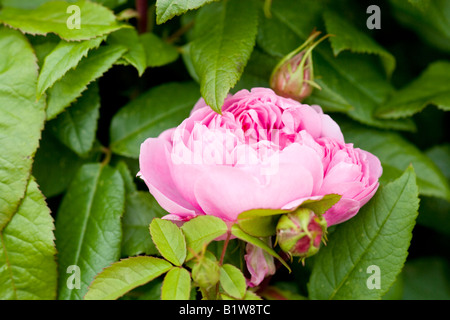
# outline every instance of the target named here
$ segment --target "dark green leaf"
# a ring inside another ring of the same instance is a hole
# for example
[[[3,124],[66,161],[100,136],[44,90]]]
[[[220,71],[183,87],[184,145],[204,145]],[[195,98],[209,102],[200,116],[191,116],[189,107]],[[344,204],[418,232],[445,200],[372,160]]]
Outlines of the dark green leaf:
[[[144,49],[146,57],[146,67],[157,67],[165,65],[170,63],[174,61],[178,58],[179,54],[176,48],[170,44],[164,41],[154,34],[152,33],[146,33],[139,35],[139,39]]]
[[[123,218],[123,231],[122,254],[124,256],[133,256],[144,253],[148,255],[154,255],[158,253],[149,233],[149,225],[154,218],[159,218],[167,214],[158,204],[150,193],[141,191],[138,191],[127,194],[125,210]]]
[[[241,75],[253,49],[257,32],[258,9],[254,0],[243,1],[235,0],[230,0],[211,4],[202,8],[197,17],[194,31],[196,36],[190,47],[190,53],[195,70],[200,80],[201,93],[206,102],[215,112],[220,112],[223,103],[229,91],[237,82]]]
[[[174,17],[175,16],[180,15],[184,13],[189,10],[196,9],[202,6],[207,3],[218,0],[157,0],[156,7],[157,23],[161,24]]]
[[[76,69],[73,69],[67,72],[64,77],[59,80],[47,91],[48,99],[47,116],[48,120],[53,119],[81,95],[82,92],[86,90],[88,84],[95,80],[112,67],[112,66],[127,50],[125,47],[116,45],[107,45],[90,51],[87,57],[81,60]]]
[[[99,156],[99,152],[93,151],[88,157],[84,158],[80,157],[65,146],[49,132],[45,130],[34,160],[32,171],[42,192],[43,192],[46,197],[53,197],[65,191],[81,166],[86,163],[98,160]]]
[[[174,83],[164,84],[153,88],[143,94],[122,108],[113,118],[110,131],[111,139],[111,149],[115,153],[135,158],[138,158],[141,143],[146,139],[150,137],[157,137],[162,131],[178,125],[188,116],[190,111],[199,97],[198,86],[193,83],[190,82],[186,83]]]
[[[69,70],[76,67],[82,58],[86,57],[89,50],[98,48],[101,43],[104,39],[103,36],[95,39],[78,42],[69,42],[61,40],[45,58],[42,68],[39,75],[37,86],[37,94],[38,100],[42,95],[42,94],[58,80],[62,78]]]
[[[395,133],[391,132],[387,132],[364,128],[353,123],[341,123],[341,128],[347,142],[352,142],[356,147],[361,148],[374,154],[380,159],[383,169],[382,181],[390,181],[400,176],[404,169],[411,164],[414,166],[417,176],[417,181],[421,195],[434,196],[446,199],[450,199],[450,188],[443,174],[430,158],[429,158],[414,145]]]
[[[116,169],[98,164],[86,164],[81,168],[72,182],[63,199],[58,211],[56,225],[56,246],[58,251],[59,273],[59,299],[67,300],[82,299],[95,276],[112,263],[118,260],[120,256],[122,233],[121,218],[123,213],[125,198],[123,182],[120,174]],[[81,288],[77,290],[67,287],[67,281],[70,281],[67,271],[68,266],[79,266],[81,275]]]
[[[445,111],[450,111],[450,62],[445,61],[431,63],[428,67],[418,78],[397,92],[393,94],[391,98],[378,108],[377,115],[383,118],[397,118],[410,116],[424,109],[427,105],[432,104]]]
[[[139,76],[141,76],[145,70],[147,66],[147,59],[143,44],[141,42],[136,29],[132,28],[125,28],[114,32],[108,36],[107,42],[113,44],[120,45],[125,47],[129,50],[121,57],[137,69]]]
[[[100,98],[97,84],[93,82],[78,100],[71,105],[72,106],[62,113],[55,119],[48,123],[49,128],[58,139],[65,145],[80,156],[86,156],[93,146],[97,129],[97,122],[100,115]]]
[[[120,297],[129,291],[150,281],[151,281],[169,270],[172,266],[170,263],[164,260],[152,257],[140,256],[121,260],[121,261],[114,263],[106,268],[97,275],[88,290],[84,298],[86,300],[114,300]]]
[[[417,215],[419,199],[414,170],[410,166],[400,178],[389,184],[380,188],[372,200],[353,218],[339,227],[330,235],[328,245],[320,250],[315,260],[308,288],[311,299],[380,299],[388,290],[401,270],[407,256],[413,229]],[[369,288],[369,284],[373,272],[369,267],[379,268],[380,287]]]
[[[388,76],[390,76],[394,70],[396,64],[395,57],[364,32],[359,30],[346,20],[340,17],[338,14],[329,11],[324,14],[324,16],[327,32],[333,36],[329,38],[333,49],[333,53],[337,56],[342,50],[349,50],[356,53],[376,54],[380,57],[383,65]]]

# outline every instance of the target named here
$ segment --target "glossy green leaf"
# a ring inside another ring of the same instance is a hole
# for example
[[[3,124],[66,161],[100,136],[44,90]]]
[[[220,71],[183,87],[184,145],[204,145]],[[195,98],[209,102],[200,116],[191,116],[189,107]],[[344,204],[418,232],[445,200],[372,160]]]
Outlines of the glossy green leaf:
[[[194,30],[195,38],[190,47],[190,53],[195,70],[200,80],[201,93],[207,104],[216,112],[220,112],[223,103],[229,91],[238,81],[250,56],[254,46],[257,32],[258,9],[254,0],[243,1],[235,0],[229,0],[211,4],[202,8],[197,16]]]
[[[48,33],[55,33],[65,40],[71,41],[76,40],[87,40],[110,33],[122,27],[117,21],[112,11],[98,4],[88,1],[82,0],[74,2],[58,1],[47,2],[32,10],[18,8],[8,7],[3,8],[0,12],[0,22],[26,33],[45,35]],[[68,6],[73,5],[78,6],[80,14],[80,28],[72,28],[72,18],[75,13]]]
[[[347,50],[357,53],[361,53],[374,54],[379,56],[388,76],[392,75],[396,64],[395,57],[380,45],[376,41],[361,30],[358,29],[346,20],[333,12],[329,11],[324,14],[325,25],[328,33],[333,35],[330,40],[333,52],[336,56],[342,51]]]
[[[125,198],[123,182],[120,174],[116,169],[98,164],[85,164],[79,171],[73,180],[62,201],[57,214],[56,229],[55,233],[59,267],[59,299],[65,300],[82,299],[95,276],[112,263],[117,261],[120,256],[122,233],[121,217],[123,213]],[[81,275],[80,280],[81,288],[77,290],[72,289],[68,286],[71,274],[66,271],[69,266],[79,266]]]
[[[150,281],[158,277],[172,268],[171,264],[165,260],[153,257],[143,256],[139,256],[121,260],[114,263],[106,268],[97,275],[91,284],[84,298],[86,300],[114,300],[120,297],[129,291]]]
[[[239,299],[243,299],[245,295],[247,287],[246,280],[244,276],[240,270],[234,266],[229,264],[226,264],[220,267],[220,284],[223,289],[226,293],[232,297]]]
[[[185,237],[187,247],[191,249],[191,250],[188,250],[187,260],[193,257],[192,251],[196,252],[196,253],[200,252],[203,247],[208,244],[215,239],[223,235],[227,232],[228,228],[224,221],[222,219],[212,216],[199,216],[184,223],[181,228]]]
[[[383,118],[394,118],[407,117],[421,111],[428,105],[432,104],[445,111],[450,111],[450,62],[446,61],[440,61],[430,64],[426,69],[419,77],[397,92],[393,94],[391,98],[378,108],[377,115]]]
[[[341,123],[341,128],[344,134],[346,141],[350,141],[357,147],[363,149],[372,153],[380,159],[383,169],[382,181],[390,181],[400,176],[405,169],[412,163],[416,172],[420,195],[434,196],[446,199],[450,199],[450,188],[448,183],[442,173],[429,157],[428,157],[414,145],[406,140],[396,133],[364,128],[353,123]]]
[[[153,88],[143,94],[120,109],[113,118],[110,129],[111,143],[111,149],[114,153],[138,159],[141,142],[150,137],[156,137],[164,130],[177,126],[188,116],[190,111],[199,98],[198,86],[194,83],[188,82],[186,83],[174,83],[164,84]]]
[[[64,145],[47,130],[42,133],[42,138],[33,163],[32,174],[36,179],[39,186],[44,195],[48,198],[58,195],[64,192],[67,188],[81,166],[86,163],[99,160],[100,152],[95,150],[85,158],[80,157]]]
[[[276,231],[276,223],[279,218],[279,215],[285,214],[291,212],[297,208],[291,210],[271,209],[256,209],[243,212],[238,217],[237,223],[242,230],[251,235],[257,237],[266,237],[275,235]],[[310,199],[303,202],[300,207],[311,209],[318,215],[322,215],[335,204],[340,200],[341,196],[336,194],[330,194],[314,200]]]
[[[401,24],[413,30],[426,42],[438,48],[447,52],[450,52],[450,21],[448,18],[450,14],[450,3],[446,0],[434,0],[430,1],[412,0],[408,1],[398,0],[390,0],[389,3],[393,14]],[[423,3],[423,5],[416,5],[419,3]]]
[[[127,50],[124,46],[109,45],[107,46],[102,46],[95,50],[90,51],[87,58],[82,59],[76,68],[67,72],[64,77],[59,80],[47,91],[48,99],[47,116],[48,120],[53,119],[81,95],[82,92],[86,90],[88,84],[95,80],[112,67],[112,66]]]
[[[265,242],[258,238],[250,235],[246,233],[241,229],[239,227],[237,224],[234,224],[231,229],[231,231],[232,235],[239,239],[252,244],[262,249],[279,260],[290,272],[291,270],[289,266],[284,259],[281,258],[273,249],[268,246]]]
[[[34,155],[38,146],[45,119],[45,101],[36,102],[36,94],[35,90],[38,76],[36,58],[32,48],[24,35],[17,31],[0,26],[0,76],[0,139],[1,143],[0,162],[0,232],[16,211],[20,201],[24,196],[28,181]]]
[[[237,223],[242,230],[247,233],[253,236],[258,237],[266,237],[270,236],[275,235],[276,231],[276,221],[280,218],[278,216],[286,213],[291,212],[291,210],[271,209],[253,209],[239,214]]]
[[[146,33],[139,35],[139,40],[143,46],[146,58],[146,67],[157,67],[165,65],[170,63],[174,61],[178,58],[179,54],[176,48],[172,45],[164,41],[156,35],[152,33]]]
[[[315,80],[322,90],[314,90],[312,94],[305,102],[309,104],[318,104],[326,110],[345,112],[355,120],[371,126],[401,130],[414,130],[415,126],[411,119],[390,120],[382,120],[375,117],[374,113],[393,90],[392,85],[387,81],[386,76],[381,67],[378,57],[370,55],[356,54],[349,51],[343,51],[336,58],[327,41],[324,41],[313,50],[313,57]],[[303,43],[312,31],[320,23],[324,7],[317,2],[305,2],[280,0],[272,3],[271,12],[273,18],[261,20],[258,36],[258,43],[264,51],[280,59]]]
[[[125,28],[114,32],[108,36],[107,42],[113,44],[121,45],[127,48],[128,52],[125,53],[122,58],[132,65],[137,69],[139,76],[141,76],[145,70],[147,65],[147,58],[145,50],[143,45],[141,42],[136,29],[132,28]]]
[[[142,191],[138,191],[127,194],[126,199],[125,211],[123,218],[123,230],[122,253],[123,256],[133,256],[144,253],[148,255],[154,255],[158,253],[149,233],[149,225],[154,218],[160,218],[167,214],[158,204],[150,193]]]
[[[164,258],[168,260],[172,263],[177,266],[181,266],[184,262],[186,257],[186,241],[184,236],[182,232],[178,226],[171,221],[156,218],[152,220],[150,227],[150,232],[152,239],[158,250]]]
[[[62,143],[80,156],[86,156],[93,146],[95,139],[98,119],[100,115],[100,98],[97,84],[93,82],[78,100],[73,103],[70,108],[67,109],[56,118],[48,123],[49,129]]]
[[[30,178],[24,198],[11,220],[0,233],[0,300],[48,300],[56,298],[57,280],[57,267],[55,259],[56,252],[53,232],[54,228],[53,219],[47,206],[45,200],[33,178]]]
[[[37,89],[37,94],[38,100],[42,95],[42,94],[58,80],[62,78],[69,70],[75,68],[82,59],[87,56],[89,50],[98,48],[101,43],[104,39],[103,36],[95,39],[78,42],[69,42],[61,40],[45,58],[43,65],[38,78]]]
[[[161,24],[174,17],[182,14],[189,10],[196,9],[208,3],[214,1],[218,0],[157,0],[156,7],[157,23]]]
[[[403,290],[403,300],[450,300],[450,280],[448,272],[450,266],[448,262],[444,259],[436,257],[423,257],[409,260],[405,265],[403,272],[404,285]]]
[[[356,216],[340,226],[329,237],[328,245],[320,250],[314,261],[314,265],[308,286],[310,298],[315,299],[379,299],[387,292],[400,272],[406,259],[419,204],[418,189],[415,180],[414,170],[410,166],[401,177],[388,185],[380,187],[372,200],[362,208]],[[377,276],[374,272],[377,268],[380,276],[379,288],[370,288],[368,284],[373,284],[371,276]]]
[[[161,300],[189,300],[190,296],[191,286],[191,278],[189,273],[185,268],[174,267],[168,272],[164,278],[163,283],[161,290]]]

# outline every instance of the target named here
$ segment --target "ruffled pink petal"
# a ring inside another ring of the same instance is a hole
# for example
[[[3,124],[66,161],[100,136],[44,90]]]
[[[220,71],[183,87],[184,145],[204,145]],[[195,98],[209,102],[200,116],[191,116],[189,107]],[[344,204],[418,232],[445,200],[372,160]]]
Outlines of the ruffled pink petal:
[[[148,186],[150,192],[161,206],[163,208],[170,213],[175,214],[195,214],[195,209],[179,192],[172,179],[170,169],[168,164],[170,160],[168,152],[171,148],[171,144],[167,140],[158,138],[149,138],[142,143],[141,147],[139,160],[140,164],[140,176]]]

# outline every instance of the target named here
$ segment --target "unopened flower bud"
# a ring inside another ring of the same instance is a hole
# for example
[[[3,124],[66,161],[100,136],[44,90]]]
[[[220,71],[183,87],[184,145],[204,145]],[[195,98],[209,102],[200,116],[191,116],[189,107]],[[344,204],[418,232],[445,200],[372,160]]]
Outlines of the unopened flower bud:
[[[308,257],[318,253],[322,239],[325,236],[327,228],[326,220],[322,217],[315,214],[311,209],[301,208],[294,212],[283,215],[279,220],[277,226],[277,242],[282,250],[292,256],[298,257],[303,260]]]
[[[312,51],[319,43],[330,35],[327,35],[314,42],[314,39],[321,33],[315,30],[306,41],[298,48],[290,53],[282,59],[274,69],[270,79],[270,87],[279,95],[299,101],[301,101],[307,97],[312,93],[313,87],[320,88],[313,80],[314,76],[313,72]]]
[[[192,277],[195,282],[202,288],[208,289],[217,284],[219,280],[220,276],[220,268],[218,262],[209,258],[202,256],[192,268]]]

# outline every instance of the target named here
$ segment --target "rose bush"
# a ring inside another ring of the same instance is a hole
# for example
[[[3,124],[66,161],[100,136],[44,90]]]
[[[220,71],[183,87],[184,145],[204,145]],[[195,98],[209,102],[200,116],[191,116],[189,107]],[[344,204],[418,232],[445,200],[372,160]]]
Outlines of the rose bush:
[[[324,215],[329,225],[340,223],[354,216],[376,191],[382,170],[379,160],[372,154],[346,143],[338,125],[316,105],[310,106],[277,95],[269,88],[255,88],[250,91],[242,90],[227,98],[222,108],[222,115],[210,109],[202,99],[196,104],[190,116],[177,127],[166,131],[156,138],[149,138],[141,145],[140,160],[140,175],[159,204],[169,213],[164,218],[176,221],[187,221],[199,215],[213,215],[231,223],[236,221],[238,215],[244,211],[261,208],[274,209],[287,209],[292,208],[313,197],[334,193],[342,195],[341,200]]]

